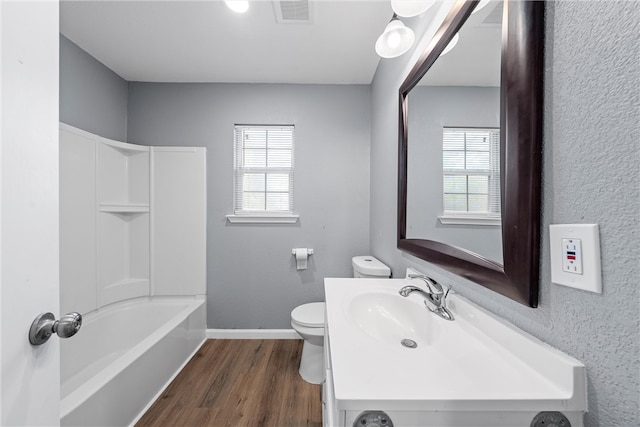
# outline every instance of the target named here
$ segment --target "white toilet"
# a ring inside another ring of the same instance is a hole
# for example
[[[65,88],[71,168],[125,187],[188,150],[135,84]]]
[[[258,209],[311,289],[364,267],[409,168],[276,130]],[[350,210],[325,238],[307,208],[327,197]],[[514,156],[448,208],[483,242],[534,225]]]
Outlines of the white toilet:
[[[291,313],[291,324],[293,328],[304,340],[299,373],[304,380],[313,384],[320,384],[323,380],[323,355],[325,308],[325,302],[315,302],[298,306]],[[357,256],[352,258],[353,274],[355,278],[389,278],[391,274],[390,268],[374,257],[370,256]]]

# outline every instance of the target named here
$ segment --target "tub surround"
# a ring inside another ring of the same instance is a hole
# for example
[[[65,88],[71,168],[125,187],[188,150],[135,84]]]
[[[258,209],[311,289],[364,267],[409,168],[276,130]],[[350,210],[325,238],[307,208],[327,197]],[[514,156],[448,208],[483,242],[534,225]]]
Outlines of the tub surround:
[[[327,299],[325,357],[326,378],[325,399],[328,403],[325,425],[350,425],[360,412],[373,409],[386,411],[404,425],[425,425],[424,416],[428,413],[436,423],[446,412],[449,425],[468,425],[465,420],[476,419],[479,425],[522,425],[528,426],[534,416],[540,411],[562,411],[574,426],[581,426],[583,415],[586,410],[586,370],[580,362],[550,347],[456,294],[448,295],[448,307],[455,316],[454,322],[441,319],[426,309],[420,296],[401,297],[397,291],[409,282],[405,279],[378,280],[372,279],[324,279]],[[417,342],[417,348],[405,348],[400,342],[405,337]],[[368,304],[367,318],[362,317],[362,304]],[[367,332],[367,328],[385,332],[375,335]]]
[[[61,425],[129,425],[138,417],[204,342],[206,321],[206,149],[197,147],[148,147],[108,139],[65,124],[60,124],[60,302],[61,312],[78,311],[84,316],[84,325],[72,339],[61,341]]]
[[[60,240],[61,312],[77,311],[83,314],[119,301],[143,296],[206,295],[206,149],[194,147],[148,147],[108,139],[65,124],[60,124]]]

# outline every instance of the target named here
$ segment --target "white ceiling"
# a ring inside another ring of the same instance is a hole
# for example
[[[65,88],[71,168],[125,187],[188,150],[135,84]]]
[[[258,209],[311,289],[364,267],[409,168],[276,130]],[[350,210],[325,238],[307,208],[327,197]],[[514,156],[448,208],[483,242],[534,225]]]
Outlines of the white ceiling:
[[[373,45],[393,14],[389,0],[347,0],[340,1],[316,0],[311,3],[311,24],[276,24],[273,2],[266,0],[252,1],[248,12],[244,14],[233,13],[221,0],[197,1],[104,1],[61,1],[61,33],[127,81],[175,82],[297,83],[306,84],[370,84],[379,60]]]

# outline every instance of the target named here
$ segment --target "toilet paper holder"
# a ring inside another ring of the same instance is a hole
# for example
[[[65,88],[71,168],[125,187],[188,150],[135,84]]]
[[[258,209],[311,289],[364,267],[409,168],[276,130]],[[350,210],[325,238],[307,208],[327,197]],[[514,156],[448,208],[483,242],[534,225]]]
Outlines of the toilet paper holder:
[[[313,254],[313,249],[307,248],[295,248],[291,250],[295,258],[296,268],[299,271],[308,269],[308,257]]]
[[[311,248],[307,248],[306,251],[307,251],[307,255],[312,255],[314,254],[314,250]],[[292,251],[292,255],[295,256],[296,256],[298,249],[305,249],[303,248],[293,248]]]

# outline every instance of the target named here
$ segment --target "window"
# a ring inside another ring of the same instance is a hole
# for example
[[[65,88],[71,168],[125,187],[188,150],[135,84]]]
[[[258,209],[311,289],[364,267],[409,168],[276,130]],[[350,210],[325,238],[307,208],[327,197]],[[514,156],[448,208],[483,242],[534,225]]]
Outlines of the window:
[[[499,225],[501,213],[500,191],[499,146],[500,136],[499,129],[489,128],[443,128],[443,200],[444,212],[442,218],[467,218],[484,219],[486,222],[473,222],[477,224],[492,225]]]
[[[235,151],[234,156],[234,215],[227,217],[233,222],[295,222],[298,216],[293,214],[294,147],[294,126],[250,126],[236,125],[234,140]]]

